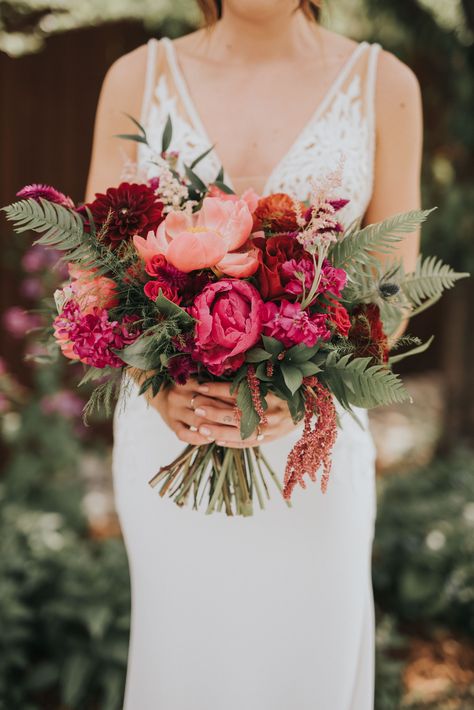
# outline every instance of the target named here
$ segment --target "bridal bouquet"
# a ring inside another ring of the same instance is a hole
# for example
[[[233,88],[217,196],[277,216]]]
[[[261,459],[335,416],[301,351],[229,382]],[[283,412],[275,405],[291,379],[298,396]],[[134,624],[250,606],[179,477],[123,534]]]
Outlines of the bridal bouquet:
[[[260,197],[251,190],[238,197],[224,184],[222,170],[211,185],[205,184],[194,171],[205,153],[179,173],[177,155],[168,150],[173,126],[167,121],[160,153],[154,153],[155,178],[112,186],[89,203],[76,206],[71,199],[49,185],[29,185],[16,194],[21,199],[3,209],[17,232],[32,230],[41,234],[37,242],[62,252],[71,278],[54,296],[56,312],[52,313],[50,335],[65,357],[83,364],[85,371],[81,383],[93,382],[95,386],[85,414],[102,402],[109,403],[118,392],[124,370],[140,381],[141,391],[156,395],[162,388],[189,380],[229,382],[235,396],[242,438],[262,437],[266,421],[266,396],[271,393],[286,401],[294,423],[303,422],[301,437],[288,456],[283,482],[279,481],[259,447],[232,449],[214,443],[187,447],[177,459],[160,469],[150,482],[182,506],[191,500],[196,509],[206,497],[206,510],[251,516],[255,499],[262,508],[269,495],[268,483],[272,478],[288,504],[296,484],[306,487],[305,475],[314,481],[321,468],[321,490],[326,491],[331,467],[331,453],[337,434],[336,401],[355,416],[352,407],[370,408],[408,399],[403,383],[390,367],[404,357],[424,351],[430,345],[406,336],[389,345],[389,340],[404,318],[415,315],[437,301],[443,292],[463,276],[433,257],[418,262],[415,272],[407,274],[394,258],[382,267],[373,253],[390,254],[404,234],[413,232],[430,212],[415,210],[363,228],[357,222],[345,229],[338,217],[348,201],[335,196],[337,173],[315,188],[308,203],[282,193]],[[125,138],[147,143],[145,131],[135,120],[140,132]],[[394,348],[404,348],[405,352],[389,355]]]

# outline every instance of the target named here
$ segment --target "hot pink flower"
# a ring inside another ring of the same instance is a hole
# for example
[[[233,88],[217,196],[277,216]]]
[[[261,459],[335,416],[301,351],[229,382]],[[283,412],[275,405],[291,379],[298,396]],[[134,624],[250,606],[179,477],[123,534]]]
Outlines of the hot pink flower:
[[[257,289],[248,282],[230,279],[221,279],[220,281],[207,285],[197,297],[189,312],[196,319],[194,359],[204,364],[212,374],[218,375],[235,370],[244,362],[245,352],[257,343],[261,335],[262,323],[261,315],[263,303]]]
[[[25,199],[34,199],[38,201],[42,198],[54,203],[56,203],[69,208],[74,208],[74,203],[71,198],[65,195],[51,186],[43,184],[32,184],[24,187],[18,192],[17,191],[16,196]]]
[[[262,312],[263,334],[273,337],[282,342],[285,347],[290,347],[297,344],[304,344],[311,348],[319,339],[327,340],[331,337],[331,333],[326,324],[326,315],[319,313],[312,315],[302,310],[299,303],[292,303],[286,300],[282,300],[279,305],[273,302],[265,303]]]
[[[122,349],[136,339],[139,334],[133,327],[133,319],[128,319],[122,323],[109,320],[107,310],[96,307],[84,314],[75,300],[70,300],[53,322],[54,334],[60,345],[63,354],[70,359],[79,360],[86,364],[99,368],[103,368],[107,366],[118,368],[123,366],[123,361],[112,351]]]
[[[145,239],[136,234],[133,239],[135,247],[142,258],[147,262],[156,254],[164,255],[167,261],[181,271],[188,273],[194,270],[215,267],[227,274],[224,258],[228,253],[239,250],[247,241],[251,233],[253,221],[249,208],[243,200],[234,201],[211,197],[204,199],[202,208],[192,216],[182,212],[171,211],[155,232],[150,231]],[[258,263],[250,254],[244,269],[240,276],[249,276],[256,271]],[[236,265],[231,263],[230,268]]]
[[[314,276],[314,265],[312,259],[305,257],[299,260],[292,259],[282,264],[281,270],[282,278],[285,283],[285,292],[295,295],[302,295],[304,282],[304,289],[308,292],[313,284]],[[328,292],[339,297],[346,283],[347,275],[344,270],[333,267],[329,261],[325,258],[321,272],[321,277],[317,292],[318,294]]]

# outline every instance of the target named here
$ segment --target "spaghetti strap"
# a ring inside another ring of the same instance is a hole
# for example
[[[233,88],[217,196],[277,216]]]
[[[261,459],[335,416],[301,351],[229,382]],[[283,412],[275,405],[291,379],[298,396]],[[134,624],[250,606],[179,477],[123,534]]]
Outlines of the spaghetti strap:
[[[158,41],[155,37],[151,37],[147,43],[147,52],[146,69],[144,90],[142,102],[140,121],[143,127],[146,123],[155,83],[156,60]]]
[[[375,94],[377,75],[378,58],[381,49],[381,45],[377,43],[370,44],[366,78],[366,90],[365,92],[366,112],[369,131],[369,147],[372,165],[371,186],[373,187],[374,174],[375,170],[376,134],[376,119]]]

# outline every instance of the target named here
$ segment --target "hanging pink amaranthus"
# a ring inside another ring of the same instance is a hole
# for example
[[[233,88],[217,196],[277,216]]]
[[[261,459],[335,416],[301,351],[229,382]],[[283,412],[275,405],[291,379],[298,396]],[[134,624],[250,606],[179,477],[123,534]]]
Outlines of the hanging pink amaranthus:
[[[331,454],[337,435],[337,421],[335,405],[331,393],[314,377],[309,377],[304,380],[305,411],[303,435],[290,452],[285,470],[283,495],[285,499],[289,500],[293,490],[298,483],[305,489],[307,485],[302,477],[306,474],[310,475],[311,480],[316,481],[316,474],[319,468],[323,466],[323,474],[321,478],[321,489],[324,494],[326,491],[332,463]],[[316,414],[317,420],[312,428],[312,419]]]
[[[259,418],[259,423],[262,425],[266,425],[268,421],[263,408],[260,387],[260,380],[256,376],[255,367],[249,364],[247,372],[247,381],[250,391],[254,408]]]

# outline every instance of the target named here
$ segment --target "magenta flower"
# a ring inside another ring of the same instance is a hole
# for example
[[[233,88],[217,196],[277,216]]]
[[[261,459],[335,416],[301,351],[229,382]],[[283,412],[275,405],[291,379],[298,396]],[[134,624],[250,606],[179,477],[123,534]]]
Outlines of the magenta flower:
[[[71,198],[65,195],[51,186],[44,184],[32,184],[24,187],[18,192],[15,194],[22,199],[34,199],[38,201],[42,198],[54,203],[70,208],[74,208],[74,203]]]
[[[191,375],[197,372],[197,366],[196,364],[189,355],[179,355],[170,358],[168,365],[168,369],[170,376],[174,379],[177,384],[183,385],[187,382]]]
[[[320,284],[318,290],[320,292],[329,292],[336,297],[340,296],[346,284],[347,278],[346,272],[342,269],[336,268],[331,265],[329,261],[325,259],[323,262]]]
[[[22,338],[29,333],[28,332],[41,325],[41,318],[37,315],[29,313],[20,307],[16,306],[12,306],[6,310],[3,315],[3,325],[10,335],[17,338]]]
[[[285,283],[285,291],[290,294],[298,296],[302,294],[304,289],[307,294],[310,290],[314,279],[314,264],[311,258],[303,258],[299,260],[292,259],[283,263],[281,267],[282,278]],[[324,259],[321,274],[319,285],[315,295],[328,292],[335,296],[340,296],[347,280],[347,274],[343,269],[339,269],[332,266],[328,259]]]
[[[66,390],[61,390],[50,395],[43,397],[40,403],[42,412],[47,415],[52,414],[58,414],[67,419],[73,419],[80,416],[82,412],[84,404],[84,401],[73,392]]]
[[[86,364],[99,368],[103,368],[107,366],[118,368],[124,366],[123,362],[112,350],[121,350],[136,339],[140,333],[133,326],[133,318],[121,323],[109,320],[109,315],[107,309],[96,307],[84,314],[76,301],[70,300],[53,322],[54,334],[60,345],[63,354],[68,358],[79,360]]]
[[[287,348],[299,344],[304,344],[311,348],[320,339],[327,340],[331,337],[331,333],[326,324],[327,315],[320,313],[311,315],[306,311],[302,310],[300,304],[282,300],[278,306],[275,302],[266,302],[262,310],[263,334],[276,338]]]

